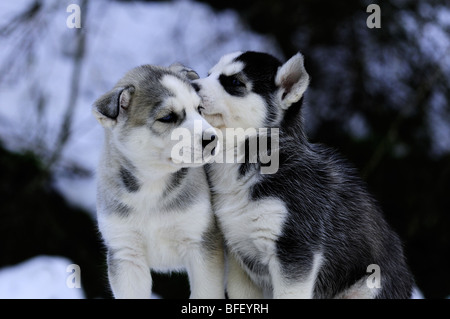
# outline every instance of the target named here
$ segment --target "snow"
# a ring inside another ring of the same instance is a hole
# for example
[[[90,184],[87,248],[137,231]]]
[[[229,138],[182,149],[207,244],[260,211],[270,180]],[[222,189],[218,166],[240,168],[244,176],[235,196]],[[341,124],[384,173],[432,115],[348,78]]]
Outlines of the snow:
[[[88,17],[82,24],[82,29],[87,35],[86,55],[82,67],[80,94],[74,113],[71,137],[63,152],[63,160],[56,170],[54,185],[70,201],[85,208],[95,215],[95,171],[103,139],[102,129],[91,114],[91,106],[95,99],[112,87],[126,71],[138,65],[145,64],[169,65],[177,60],[194,68],[201,76],[205,76],[209,68],[225,53],[248,50],[265,51],[281,57],[272,38],[251,33],[240,21],[237,13],[230,11],[215,12],[207,5],[189,1],[147,3],[98,0],[89,2]],[[48,13],[39,18],[45,24],[34,26],[39,35],[34,56],[12,69],[20,72],[6,79],[0,77],[0,140],[13,150],[31,149],[47,155],[53,148],[69,98],[70,79],[73,66],[74,36],[76,30],[67,28],[66,21],[68,14],[65,6],[70,3],[57,0],[48,0],[43,3]],[[38,256],[18,265],[0,269],[0,298],[85,298],[82,289],[67,287],[67,279],[70,273],[66,271],[71,261],[61,257]],[[448,67],[448,57],[438,44],[444,36],[437,24],[429,24],[424,31],[424,47],[431,48],[426,53],[445,60]],[[10,18],[29,6],[35,0],[0,1],[0,27],[4,25]],[[8,40],[1,38],[0,61],[7,61],[22,45],[16,36]],[[86,178],[75,178],[65,170],[67,163],[76,163],[93,174]],[[449,24],[450,10],[439,12],[439,20]],[[352,121],[355,131],[361,131],[364,123],[356,116]],[[45,107],[39,110],[36,106],[38,98],[45,100]],[[414,297],[424,298],[417,289]],[[412,28],[418,27],[408,19]]]
[[[67,283],[69,277],[72,273],[69,266],[73,264],[70,260],[62,257],[46,256],[37,256],[17,265],[0,269],[0,299],[81,299],[85,297],[82,288],[72,288]]]
[[[143,64],[169,65],[177,61],[193,67],[200,74],[204,76],[208,70],[222,55],[231,51],[244,50],[268,51],[279,55],[272,40],[246,30],[233,10],[216,14],[209,6],[189,1],[154,3],[102,1],[88,1],[88,17],[82,24],[82,29],[87,35],[86,55],[83,64],[81,80],[80,95],[74,111],[71,138],[64,149],[62,165],[56,168],[55,185],[69,201],[95,213],[95,171],[103,138],[103,130],[91,114],[91,107],[96,98],[110,89],[131,68]],[[69,15],[60,0],[45,1],[45,6],[50,13],[41,18],[43,31],[36,46],[36,53],[25,76],[15,76],[0,87],[0,139],[10,148],[15,150],[30,149],[47,156],[54,148],[62,117],[67,107],[70,90],[70,80],[73,64],[71,57],[75,48],[75,29],[66,28],[66,20]],[[21,0],[18,6],[6,1],[0,4],[2,21],[8,21],[8,17],[21,11],[16,8],[26,8],[31,1]],[[90,178],[75,178],[65,170],[67,163],[76,163],[93,174]],[[6,61],[10,53],[21,46],[13,39],[5,43],[7,50],[0,51],[0,61]],[[40,111],[35,107],[40,96],[46,100],[45,108]]]
[[[238,18],[238,14],[232,11],[214,12],[208,5],[187,1],[148,3],[98,0],[88,2],[87,20],[80,22],[87,37],[86,53],[82,67],[80,94],[75,107],[70,139],[64,149],[61,163],[55,168],[54,185],[69,201],[86,209],[94,215],[96,196],[95,172],[103,139],[103,130],[91,114],[91,107],[95,99],[113,87],[126,71],[141,64],[169,65],[177,61],[190,66],[203,76],[223,54],[239,50],[254,50],[270,52],[280,57],[272,39],[248,32]],[[32,55],[26,56],[24,52],[23,36],[1,37],[0,70],[6,70],[0,79],[0,140],[9,148],[17,151],[29,149],[47,157],[53,149],[69,99],[76,30],[67,28],[66,19],[71,13],[66,13],[66,6],[77,1],[48,0],[43,2],[45,11],[33,25],[20,25],[25,34],[34,32],[37,36]],[[0,298],[85,298],[81,289],[66,287],[67,272],[66,267],[72,263],[64,258],[40,256],[15,266],[0,269]],[[0,1],[0,26],[5,26],[6,22],[27,8],[34,0]],[[65,169],[71,163],[75,163],[92,174],[86,178],[76,178]],[[36,107],[39,99],[45,102],[42,108]]]
[[[6,267],[0,269],[0,299],[81,299],[85,298],[82,288],[77,288],[72,277],[77,266],[72,262],[66,258],[55,256],[37,256],[14,266]],[[420,290],[416,287],[413,293],[412,299],[424,299],[423,295]],[[161,297],[156,294],[152,294],[152,299],[158,299]],[[82,273],[81,267],[78,271],[81,279]]]

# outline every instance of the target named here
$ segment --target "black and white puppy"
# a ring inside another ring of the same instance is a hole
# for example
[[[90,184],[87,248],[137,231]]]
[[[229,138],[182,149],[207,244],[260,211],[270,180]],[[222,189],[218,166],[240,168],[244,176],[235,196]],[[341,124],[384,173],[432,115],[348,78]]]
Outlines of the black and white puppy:
[[[271,55],[254,52],[239,52],[226,55],[210,70],[208,77],[193,82],[203,101],[204,115],[208,122],[223,132],[223,152],[235,146],[235,154],[249,149],[248,142],[256,138],[249,133],[238,146],[228,140],[227,128],[269,128],[268,136],[271,148],[262,155],[260,146],[257,155],[247,154],[243,163],[239,161],[207,164],[207,170],[213,197],[213,207],[224,236],[230,259],[227,290],[230,298],[272,296],[276,298],[409,298],[412,292],[413,278],[406,264],[399,238],[386,222],[378,206],[353,168],[344,159],[328,148],[308,142],[304,128],[302,113],[302,98],[309,84],[309,77],[304,67],[302,54],[297,54],[283,64]],[[259,160],[263,155],[270,155],[279,167],[268,174],[263,174],[262,169],[268,165]]]

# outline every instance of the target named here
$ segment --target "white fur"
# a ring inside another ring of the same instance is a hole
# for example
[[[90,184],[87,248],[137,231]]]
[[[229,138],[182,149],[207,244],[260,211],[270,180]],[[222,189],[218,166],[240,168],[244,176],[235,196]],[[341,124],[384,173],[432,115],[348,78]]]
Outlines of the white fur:
[[[247,273],[243,270],[241,265],[236,259],[233,253],[229,253],[227,257],[227,292],[230,299],[260,299],[264,298],[264,293],[263,289],[255,284],[251,279]]]
[[[375,299],[379,293],[381,289],[375,288],[369,288],[367,285],[367,277],[366,279],[365,277],[361,279],[344,291],[335,296],[335,299]]]
[[[248,190],[252,182],[252,178],[240,184],[236,175],[237,169],[230,168],[239,164],[222,164],[216,166],[210,177],[214,184],[213,189],[217,192],[216,199],[215,212],[219,219],[222,230],[226,238],[227,246],[230,250],[229,266],[227,289],[230,298],[262,298],[264,287],[272,287],[273,291],[265,291],[264,295],[282,299],[291,298],[309,299],[313,297],[314,285],[323,260],[322,254],[318,252],[314,255],[312,268],[308,276],[302,282],[286,282],[285,278],[281,273],[280,263],[276,255],[276,248],[275,243],[279,237],[284,222],[287,215],[285,205],[281,200],[273,199],[262,200],[254,202],[248,200],[249,195]],[[245,273],[234,258],[234,254],[244,254],[248,256],[257,256],[269,269],[270,277],[268,282],[260,282],[261,278],[252,277]],[[221,180],[217,185],[213,182],[217,180]]]
[[[231,75],[235,74],[239,72],[243,69],[244,66],[242,62],[233,62],[233,60],[237,57],[243,53],[239,51],[238,51],[236,52],[235,52],[224,55],[214,67],[210,69],[209,74],[210,75],[214,73],[223,73],[227,75]]]
[[[191,111],[191,112],[195,111],[195,108],[200,104],[201,100],[199,96],[195,92],[187,83],[181,81],[177,78],[171,75],[166,75],[162,77],[161,82],[163,85],[173,92],[176,92],[176,97],[172,99],[167,100],[174,104],[174,108],[183,109],[185,108],[187,113]]]
[[[275,242],[279,235],[286,215],[284,204],[278,200],[269,200],[255,202],[249,201],[248,186],[252,184],[252,178],[244,180],[239,180],[237,174],[237,168],[239,164],[214,164],[214,169],[210,177],[213,183],[213,190],[217,193],[215,207],[215,212],[220,222],[222,231],[226,236],[227,245],[230,249],[231,261],[228,278],[228,291],[231,298],[253,297],[257,298],[263,294],[261,288],[255,288],[253,283],[246,279],[248,275],[244,274],[241,268],[237,267],[233,255],[239,253],[257,257],[264,256],[263,262],[267,267],[276,257]],[[272,285],[269,281],[263,285]],[[256,283],[259,278],[252,278]]]
[[[131,194],[123,192],[120,201],[134,209],[126,219],[114,214],[98,214],[99,228],[109,249],[120,252],[116,257],[123,260],[123,273],[119,276],[110,276],[113,291],[117,298],[145,298],[150,296],[151,286],[150,268],[156,271],[181,271],[186,270],[191,276],[191,298],[223,298],[223,282],[221,260],[220,255],[216,260],[212,258],[206,258],[202,252],[202,235],[205,229],[210,225],[212,217],[207,196],[199,199],[198,203],[181,212],[173,212],[161,211],[158,200],[164,190],[159,186],[164,184],[164,178],[144,182],[139,192]]]
[[[274,298],[279,299],[313,299],[314,286],[317,279],[317,276],[323,261],[323,257],[321,253],[317,251],[314,255],[311,269],[308,276],[304,280],[296,282],[287,282],[280,273],[279,264],[274,262],[271,266],[273,267],[272,271],[273,285],[274,289],[273,294]]]
[[[304,61],[303,57],[299,52],[279,68],[275,80],[276,85],[282,88],[278,93],[278,98],[283,109],[287,109],[292,104],[300,100],[309,85],[309,76],[304,67]]]
[[[226,240],[229,257],[227,288],[228,293],[231,298],[271,296],[278,298],[312,298],[314,286],[322,261],[322,254],[317,252],[309,275],[300,282],[289,281],[282,273],[280,262],[277,256],[276,243],[281,234],[284,223],[288,215],[284,202],[279,199],[249,200],[251,186],[257,181],[258,175],[247,173],[244,178],[238,174],[239,164],[212,164],[210,178],[214,193],[214,208]],[[207,120],[224,132],[226,128],[262,128],[266,115],[266,103],[260,95],[251,92],[251,87],[247,87],[248,93],[243,97],[232,96],[225,91],[219,80],[220,74],[233,75],[243,70],[243,63],[233,60],[242,53],[238,52],[224,56],[211,70],[208,77],[196,81],[201,88],[200,92],[205,110],[204,115]],[[286,109],[301,98],[308,83],[308,76],[303,66],[303,59],[301,55],[297,55],[279,68],[276,78],[276,84],[279,88],[278,93],[280,108]],[[255,260],[268,269],[268,276],[261,276],[250,272],[246,273],[238,260],[240,255]],[[223,145],[228,145],[224,140]]]
[[[244,67],[243,63],[239,61],[232,61],[242,52],[237,52],[226,55],[222,58],[217,65],[211,69],[207,78],[195,81],[201,84],[202,88],[202,104],[204,108],[204,115],[208,122],[215,127],[219,129],[230,128],[258,128],[262,126],[266,115],[266,109],[259,107],[264,101],[262,97],[254,93],[249,94],[243,98],[228,95],[220,84],[218,79],[221,74],[228,75],[233,75],[239,73]],[[222,97],[227,96],[227,98]]]
[[[224,264],[220,238],[215,242],[217,249],[208,249],[205,245],[204,235],[215,223],[211,208],[208,184],[202,167],[191,167],[188,174],[194,174],[196,191],[191,194],[196,198],[185,207],[166,208],[163,199],[166,188],[172,177],[172,173],[183,167],[192,165],[171,161],[170,150],[175,142],[170,140],[170,134],[154,135],[146,125],[123,129],[125,121],[123,117],[127,109],[121,109],[115,125],[105,125],[105,144],[98,169],[98,184],[99,194],[97,207],[98,225],[113,261],[108,261],[108,274],[112,290],[116,298],[149,298],[151,294],[152,280],[150,270],[165,272],[186,270],[189,276],[192,298],[224,298]],[[164,107],[186,111],[186,118],[183,122],[183,128],[193,133],[201,145],[202,130],[196,133],[194,125],[197,121],[203,124],[203,130],[212,128],[197,112],[200,99],[192,88],[184,82],[171,75],[162,77],[161,83],[176,95],[163,101]],[[133,167],[133,174],[139,182],[139,189],[132,193],[116,183],[122,165],[121,158],[125,158]],[[108,211],[108,203],[114,200],[130,208],[125,216],[113,211]],[[123,100],[130,102],[130,96]]]

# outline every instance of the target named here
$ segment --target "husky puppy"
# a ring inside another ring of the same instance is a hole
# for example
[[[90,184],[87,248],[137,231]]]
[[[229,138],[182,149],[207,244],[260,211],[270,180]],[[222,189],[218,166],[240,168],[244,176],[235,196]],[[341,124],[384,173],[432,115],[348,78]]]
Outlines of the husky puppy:
[[[103,150],[98,168],[98,184],[97,207],[98,224],[107,248],[108,277],[115,298],[150,298],[152,283],[150,269],[158,272],[187,270],[191,288],[191,298],[224,298],[224,273],[222,239],[212,212],[209,188],[202,162],[207,160],[202,153],[205,143],[203,135],[207,129],[214,130],[201,116],[201,100],[190,83],[191,79],[198,78],[196,73],[180,65],[174,65],[168,68],[145,65],[131,70],[118,82],[114,88],[96,101],[93,108],[94,115],[104,128],[105,137]],[[180,136],[172,134],[177,130],[190,133],[192,142],[181,148],[175,158],[173,150]],[[186,158],[194,159],[190,165]]]
[[[248,159],[255,158],[254,154],[246,155],[244,163],[211,163],[206,166],[213,197],[213,208],[225,238],[226,248],[230,258],[227,292],[231,298],[271,296],[275,298],[410,298],[412,290],[413,280],[405,261],[400,240],[384,219],[378,206],[353,168],[337,154],[324,146],[309,143],[305,133],[302,115],[302,100],[309,83],[309,77],[304,67],[302,54],[298,53],[283,64],[271,55],[254,52],[238,52],[223,56],[205,78],[193,82],[203,101],[204,115],[207,121],[222,131],[224,150],[231,148],[225,131],[230,128],[278,128],[278,132],[268,134],[272,147],[264,154],[258,153],[253,163]],[[267,154],[277,161],[278,169],[263,175],[264,163],[258,159]],[[235,149],[249,150],[248,144],[254,137],[247,135]]]

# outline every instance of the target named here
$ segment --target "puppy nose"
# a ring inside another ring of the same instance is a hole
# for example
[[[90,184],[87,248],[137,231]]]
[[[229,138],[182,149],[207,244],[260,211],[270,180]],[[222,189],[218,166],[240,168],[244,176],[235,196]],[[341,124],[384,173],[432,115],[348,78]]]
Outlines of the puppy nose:
[[[196,92],[199,92],[201,88],[200,88],[199,84],[196,83],[192,83],[192,85]]]

